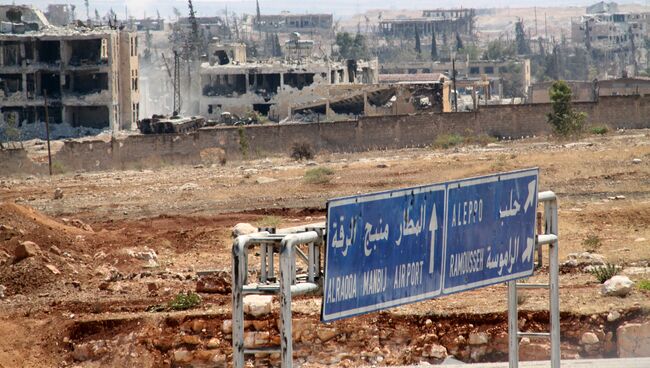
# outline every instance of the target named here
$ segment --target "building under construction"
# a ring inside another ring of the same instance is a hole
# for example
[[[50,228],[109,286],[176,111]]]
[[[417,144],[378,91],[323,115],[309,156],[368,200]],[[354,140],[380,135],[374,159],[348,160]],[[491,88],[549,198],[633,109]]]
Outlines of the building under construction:
[[[55,136],[71,136],[81,131],[104,130],[115,131],[134,128],[139,115],[138,66],[138,47],[135,33],[109,28],[64,28],[50,25],[41,12],[28,6],[0,5],[0,19],[2,26],[0,37],[0,124],[13,124],[26,133],[21,137],[42,136],[44,129],[40,123],[45,121],[46,113]]]

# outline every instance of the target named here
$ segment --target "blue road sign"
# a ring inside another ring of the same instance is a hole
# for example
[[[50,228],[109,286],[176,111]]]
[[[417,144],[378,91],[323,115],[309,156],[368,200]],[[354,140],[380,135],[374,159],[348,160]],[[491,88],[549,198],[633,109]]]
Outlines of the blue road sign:
[[[537,204],[538,169],[532,169],[477,178],[328,200],[327,239],[322,320],[329,321],[449,294],[531,275],[533,271],[533,253],[535,241],[535,215]]]

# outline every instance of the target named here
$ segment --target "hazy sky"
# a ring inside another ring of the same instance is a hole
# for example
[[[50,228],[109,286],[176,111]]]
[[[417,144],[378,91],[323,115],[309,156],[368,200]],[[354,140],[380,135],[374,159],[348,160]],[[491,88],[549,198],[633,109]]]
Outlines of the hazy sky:
[[[463,0],[459,1],[443,0],[434,1],[429,0],[276,0],[260,0],[260,6],[263,13],[278,13],[285,10],[295,13],[318,12],[329,13],[333,12],[336,17],[345,17],[371,9],[417,9],[463,7],[487,8],[492,7],[515,7],[550,6],[584,6],[596,2],[596,0],[547,0],[542,3],[537,0],[519,0],[515,2],[503,0]],[[130,15],[141,18],[145,13],[149,16],[155,16],[157,8],[160,12],[161,16],[166,17],[172,14],[172,7],[177,7],[184,15],[187,11],[187,2],[183,0],[89,0],[91,15],[96,7],[102,15],[112,8],[117,12],[120,17],[124,16],[126,4]],[[226,7],[231,11],[251,14],[255,13],[255,0],[193,0],[194,4],[199,16],[210,16],[222,14]],[[45,10],[48,3],[68,3],[77,5],[77,17],[81,18],[85,17],[85,9],[82,0],[32,0],[28,2]],[[634,3],[647,4],[644,0],[631,1],[627,0],[618,3]]]

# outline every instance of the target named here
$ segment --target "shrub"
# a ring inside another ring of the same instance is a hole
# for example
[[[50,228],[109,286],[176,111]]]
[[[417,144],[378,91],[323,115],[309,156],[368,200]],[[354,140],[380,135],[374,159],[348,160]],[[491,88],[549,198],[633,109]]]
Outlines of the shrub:
[[[607,126],[603,125],[601,126],[596,126],[592,127],[590,131],[591,131],[592,134],[601,135],[607,134],[609,130],[609,129]]]
[[[334,170],[324,167],[320,167],[307,170],[304,176],[305,183],[313,184],[326,184],[331,181],[331,177],[334,173]]]
[[[248,139],[246,135],[245,128],[241,125],[238,129],[239,140],[240,150],[241,153],[244,158],[247,158],[249,153],[249,144]]]
[[[201,299],[199,295],[191,291],[186,292],[188,293],[180,292],[168,303],[168,307],[173,310],[185,310],[193,308],[197,306],[201,303]]]
[[[314,158],[314,153],[313,149],[309,143],[305,142],[297,142],[292,145],[291,153],[291,157],[295,160],[310,160]]]
[[[53,174],[64,174],[66,171],[66,169],[62,162],[56,161],[54,161],[52,164],[52,170]]]
[[[643,290],[650,291],[650,280],[640,280],[637,284],[639,289]]]
[[[612,277],[618,274],[619,270],[619,267],[613,264],[608,263],[605,265],[596,267],[589,271],[592,275],[594,275],[601,284],[608,280]]]
[[[433,148],[441,148],[445,149],[453,147],[463,143],[464,141],[463,137],[457,134],[445,134],[437,137],[436,138],[433,144]]]
[[[494,143],[498,140],[494,137],[486,134],[481,134],[477,136],[468,136],[465,140],[466,143],[474,144],[482,146],[486,146],[491,143]]]
[[[563,137],[568,137],[573,135],[577,135],[583,131],[586,114],[582,112],[578,112],[574,110],[571,103],[572,97],[572,92],[570,87],[565,81],[557,80],[552,85],[549,92],[552,108],[551,113],[547,114],[548,121],[553,127],[556,134]]]
[[[258,222],[259,227],[272,227],[277,228],[280,224],[282,221],[281,217],[277,216],[266,216],[261,219]]]
[[[597,235],[593,234],[589,234],[583,241],[582,243],[586,250],[591,253],[595,253],[602,245],[602,241]]]

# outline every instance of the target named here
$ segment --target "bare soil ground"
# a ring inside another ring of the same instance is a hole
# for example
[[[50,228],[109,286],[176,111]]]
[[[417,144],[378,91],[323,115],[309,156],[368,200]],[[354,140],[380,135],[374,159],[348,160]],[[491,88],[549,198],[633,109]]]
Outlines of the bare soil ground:
[[[508,170],[539,166],[541,171],[540,190],[554,190],[560,197],[560,257],[585,250],[584,239],[594,233],[603,241],[597,252],[616,264],[635,282],[650,277],[650,131],[639,130],[587,137],[577,142],[555,142],[538,138],[480,146],[465,146],[445,150],[411,149],[350,154],[325,154],[308,163],[281,158],[229,163],[223,166],[171,167],[157,170],[62,174],[54,177],[0,177],[0,285],[6,286],[5,297],[0,303],[0,367],[37,366],[184,366],[178,351],[193,351],[192,365],[220,357],[228,363],[231,343],[223,321],[230,319],[230,293],[202,294],[201,306],[187,311],[147,312],[148,307],[168,303],[178,292],[196,289],[197,270],[230,270],[231,227],[239,221],[261,226],[285,227],[324,220],[326,198],[429,183]],[[437,361],[423,353],[429,343],[440,343],[464,361],[490,361],[506,359],[506,287],[499,285],[324,325],[319,323],[320,298],[303,296],[294,302],[295,322],[309,330],[336,329],[337,337],[315,344],[313,333],[295,338],[297,359],[306,366],[378,364],[387,365]],[[636,288],[625,298],[600,296],[600,286],[593,276],[578,270],[561,275],[561,300],[564,357],[615,356],[615,342],[605,336],[624,321],[649,319],[650,292]],[[543,290],[531,290],[522,301],[523,329],[546,330],[548,300]],[[476,355],[460,337],[476,331],[488,331],[492,337],[488,348]],[[324,165],[335,172],[325,183],[314,184],[304,181],[305,171]],[[584,331],[601,333],[603,344],[598,351],[586,351],[577,344]],[[13,250],[23,241],[32,241],[40,247],[38,254],[15,263]],[[251,330],[271,330],[270,341],[278,337],[274,316],[253,324]],[[546,345],[532,343],[526,359],[542,358],[549,352]],[[616,322],[606,321],[611,310],[623,314]],[[268,357],[258,356],[256,365],[270,365]],[[548,275],[544,268],[533,279],[540,281]],[[54,199],[55,188],[63,190],[63,199]],[[259,178],[272,178],[276,181],[259,185]]]

